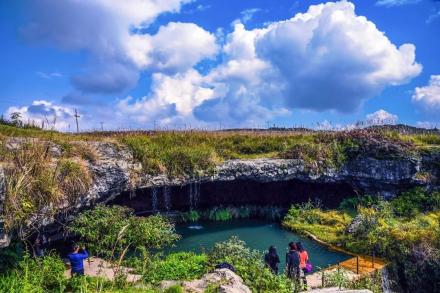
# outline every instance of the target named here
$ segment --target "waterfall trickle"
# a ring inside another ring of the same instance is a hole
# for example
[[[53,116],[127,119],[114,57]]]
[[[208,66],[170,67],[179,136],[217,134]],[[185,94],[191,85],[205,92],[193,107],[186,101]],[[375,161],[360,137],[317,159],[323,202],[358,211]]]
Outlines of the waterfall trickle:
[[[171,190],[169,186],[165,186],[164,185],[163,190],[164,206],[166,211],[170,211],[171,207]]]
[[[200,195],[200,183],[196,181],[195,181],[189,184],[189,197],[190,209],[197,209],[199,199]]]
[[[153,188],[152,191],[152,209],[153,211],[157,211],[158,209],[158,190],[157,188]]]

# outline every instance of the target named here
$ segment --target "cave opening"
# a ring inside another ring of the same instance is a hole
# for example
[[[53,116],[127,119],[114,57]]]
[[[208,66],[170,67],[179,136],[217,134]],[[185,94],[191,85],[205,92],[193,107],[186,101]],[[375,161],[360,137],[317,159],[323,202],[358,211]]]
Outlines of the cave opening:
[[[307,182],[296,180],[268,182],[260,182],[249,180],[236,180],[232,181],[196,182],[180,186],[168,186],[138,189],[133,192],[123,192],[108,204],[125,206],[131,208],[137,213],[172,212],[176,211],[201,210],[222,206],[228,206],[237,207],[246,205],[259,206],[274,206],[286,208],[295,203],[300,203],[310,201],[319,201],[326,208],[336,208],[344,198],[351,197],[357,194],[353,187],[346,183],[329,183]]]

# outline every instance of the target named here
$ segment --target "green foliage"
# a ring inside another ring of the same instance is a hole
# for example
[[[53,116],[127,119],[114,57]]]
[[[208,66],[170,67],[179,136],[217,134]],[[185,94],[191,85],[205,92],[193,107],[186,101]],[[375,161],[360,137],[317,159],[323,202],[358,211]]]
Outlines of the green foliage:
[[[176,285],[172,286],[168,288],[163,292],[165,293],[184,293],[183,288],[179,285]]]
[[[211,220],[216,221],[227,221],[232,219],[232,215],[228,209],[223,208],[219,208],[217,209],[211,209],[213,210],[209,211],[209,216],[207,217]]]
[[[104,206],[97,206],[95,209],[86,211],[79,215],[69,226],[70,231],[80,236],[92,252],[110,259],[114,259],[118,256],[120,263],[129,249],[143,249],[147,250],[156,249],[160,249],[171,244],[180,238],[175,232],[174,225],[165,218],[159,215],[144,217],[135,217],[128,208],[117,206],[108,207]]]
[[[196,134],[192,137],[188,135],[178,134],[172,134],[164,133],[149,137],[147,136],[130,136],[122,138],[122,142],[128,145],[133,152],[134,156],[142,163],[144,169],[147,173],[156,174],[161,172],[165,172],[170,176],[183,176],[181,175],[193,176],[204,171],[211,170],[215,166],[216,160],[214,149],[210,146],[202,142],[198,139]]]
[[[23,246],[21,242],[14,241],[6,248],[0,249],[0,274],[6,273],[7,271],[12,269],[16,266],[19,261],[23,259],[24,255],[24,251]]]
[[[350,221],[347,222],[336,220],[343,215],[343,211],[324,211],[317,209],[292,207],[283,222],[284,226],[299,232],[309,232],[328,242],[335,244],[340,244],[349,251],[368,255],[374,249],[377,254],[391,261],[390,266],[398,277],[402,286],[409,291],[426,292],[435,292],[440,288],[438,271],[440,266],[440,210],[438,204],[438,191],[428,194],[419,189],[414,189],[389,202],[381,200],[363,203],[356,200],[344,205],[343,207],[357,205],[356,221],[351,233],[346,232]],[[369,284],[372,291],[378,292],[379,288],[375,280],[364,280],[364,285]],[[336,223],[340,223],[340,228],[335,230]],[[334,220],[326,220],[330,217]]]
[[[143,273],[144,279],[147,282],[156,284],[163,280],[191,280],[199,278],[207,272],[207,263],[208,259],[206,254],[195,254],[191,252],[179,252],[167,255],[166,257],[162,259],[158,257],[154,258],[148,265]]]
[[[244,242],[240,240],[236,237],[232,237],[227,241],[215,244],[209,255],[209,262],[212,267],[219,263],[226,262],[232,264],[236,270],[238,275],[242,277],[246,285],[254,292],[291,292],[296,289],[294,284],[284,275],[274,275],[264,264],[262,254],[258,251],[249,249]]]
[[[393,209],[397,216],[409,217],[413,217],[422,212],[430,211],[440,209],[440,192],[433,192],[432,194],[428,194],[421,188],[416,188],[414,190],[402,193],[401,195],[392,201]]]
[[[359,207],[371,207],[378,204],[381,199],[377,196],[366,195],[362,195],[362,196],[353,197],[349,198],[345,198],[339,205],[339,209],[342,210],[349,212],[356,212]]]
[[[64,276],[65,265],[59,257],[53,254],[49,254],[43,258],[39,258],[33,259],[26,255],[23,260],[18,263],[17,268],[5,274],[0,276],[0,292],[33,292],[37,293],[50,292],[63,292],[66,287],[67,280]]]
[[[186,212],[181,214],[182,220],[184,222],[197,222],[201,218],[201,214],[197,211],[196,210],[192,210],[188,212]]]
[[[299,205],[294,205],[290,208],[283,221],[283,226],[296,232],[302,234],[310,233],[322,240],[334,244],[339,244],[340,236],[344,234],[346,228],[352,219],[350,215],[344,212],[334,211],[335,210],[324,211],[314,205],[310,202]]]

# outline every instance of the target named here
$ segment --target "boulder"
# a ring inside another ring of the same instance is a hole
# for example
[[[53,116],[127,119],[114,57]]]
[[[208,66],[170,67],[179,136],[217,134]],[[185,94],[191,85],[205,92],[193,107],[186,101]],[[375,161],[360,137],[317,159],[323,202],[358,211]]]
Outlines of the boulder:
[[[218,287],[218,292],[223,293],[251,293],[251,291],[243,282],[242,278],[233,272],[228,269],[217,269],[213,272],[205,275],[200,279],[191,281],[183,282],[182,286],[186,292],[195,293],[200,293],[205,292],[206,289],[211,286]]]

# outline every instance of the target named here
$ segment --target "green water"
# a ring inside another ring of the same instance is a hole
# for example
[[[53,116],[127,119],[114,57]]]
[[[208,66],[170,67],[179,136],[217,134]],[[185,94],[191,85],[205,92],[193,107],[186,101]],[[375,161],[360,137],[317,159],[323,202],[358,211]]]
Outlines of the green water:
[[[218,222],[202,222],[195,224],[178,225],[176,228],[182,238],[173,249],[173,251],[189,251],[200,252],[209,250],[217,242],[226,240],[232,236],[237,236],[242,240],[246,242],[249,247],[262,251],[267,250],[270,245],[276,245],[281,261],[280,269],[284,268],[285,258],[285,253],[287,249],[287,244],[291,241],[301,241],[308,253],[315,270],[329,266],[345,260],[350,257],[345,254],[328,250],[327,248],[315,242],[291,232],[283,229],[279,224],[256,220],[236,220],[238,221]]]

